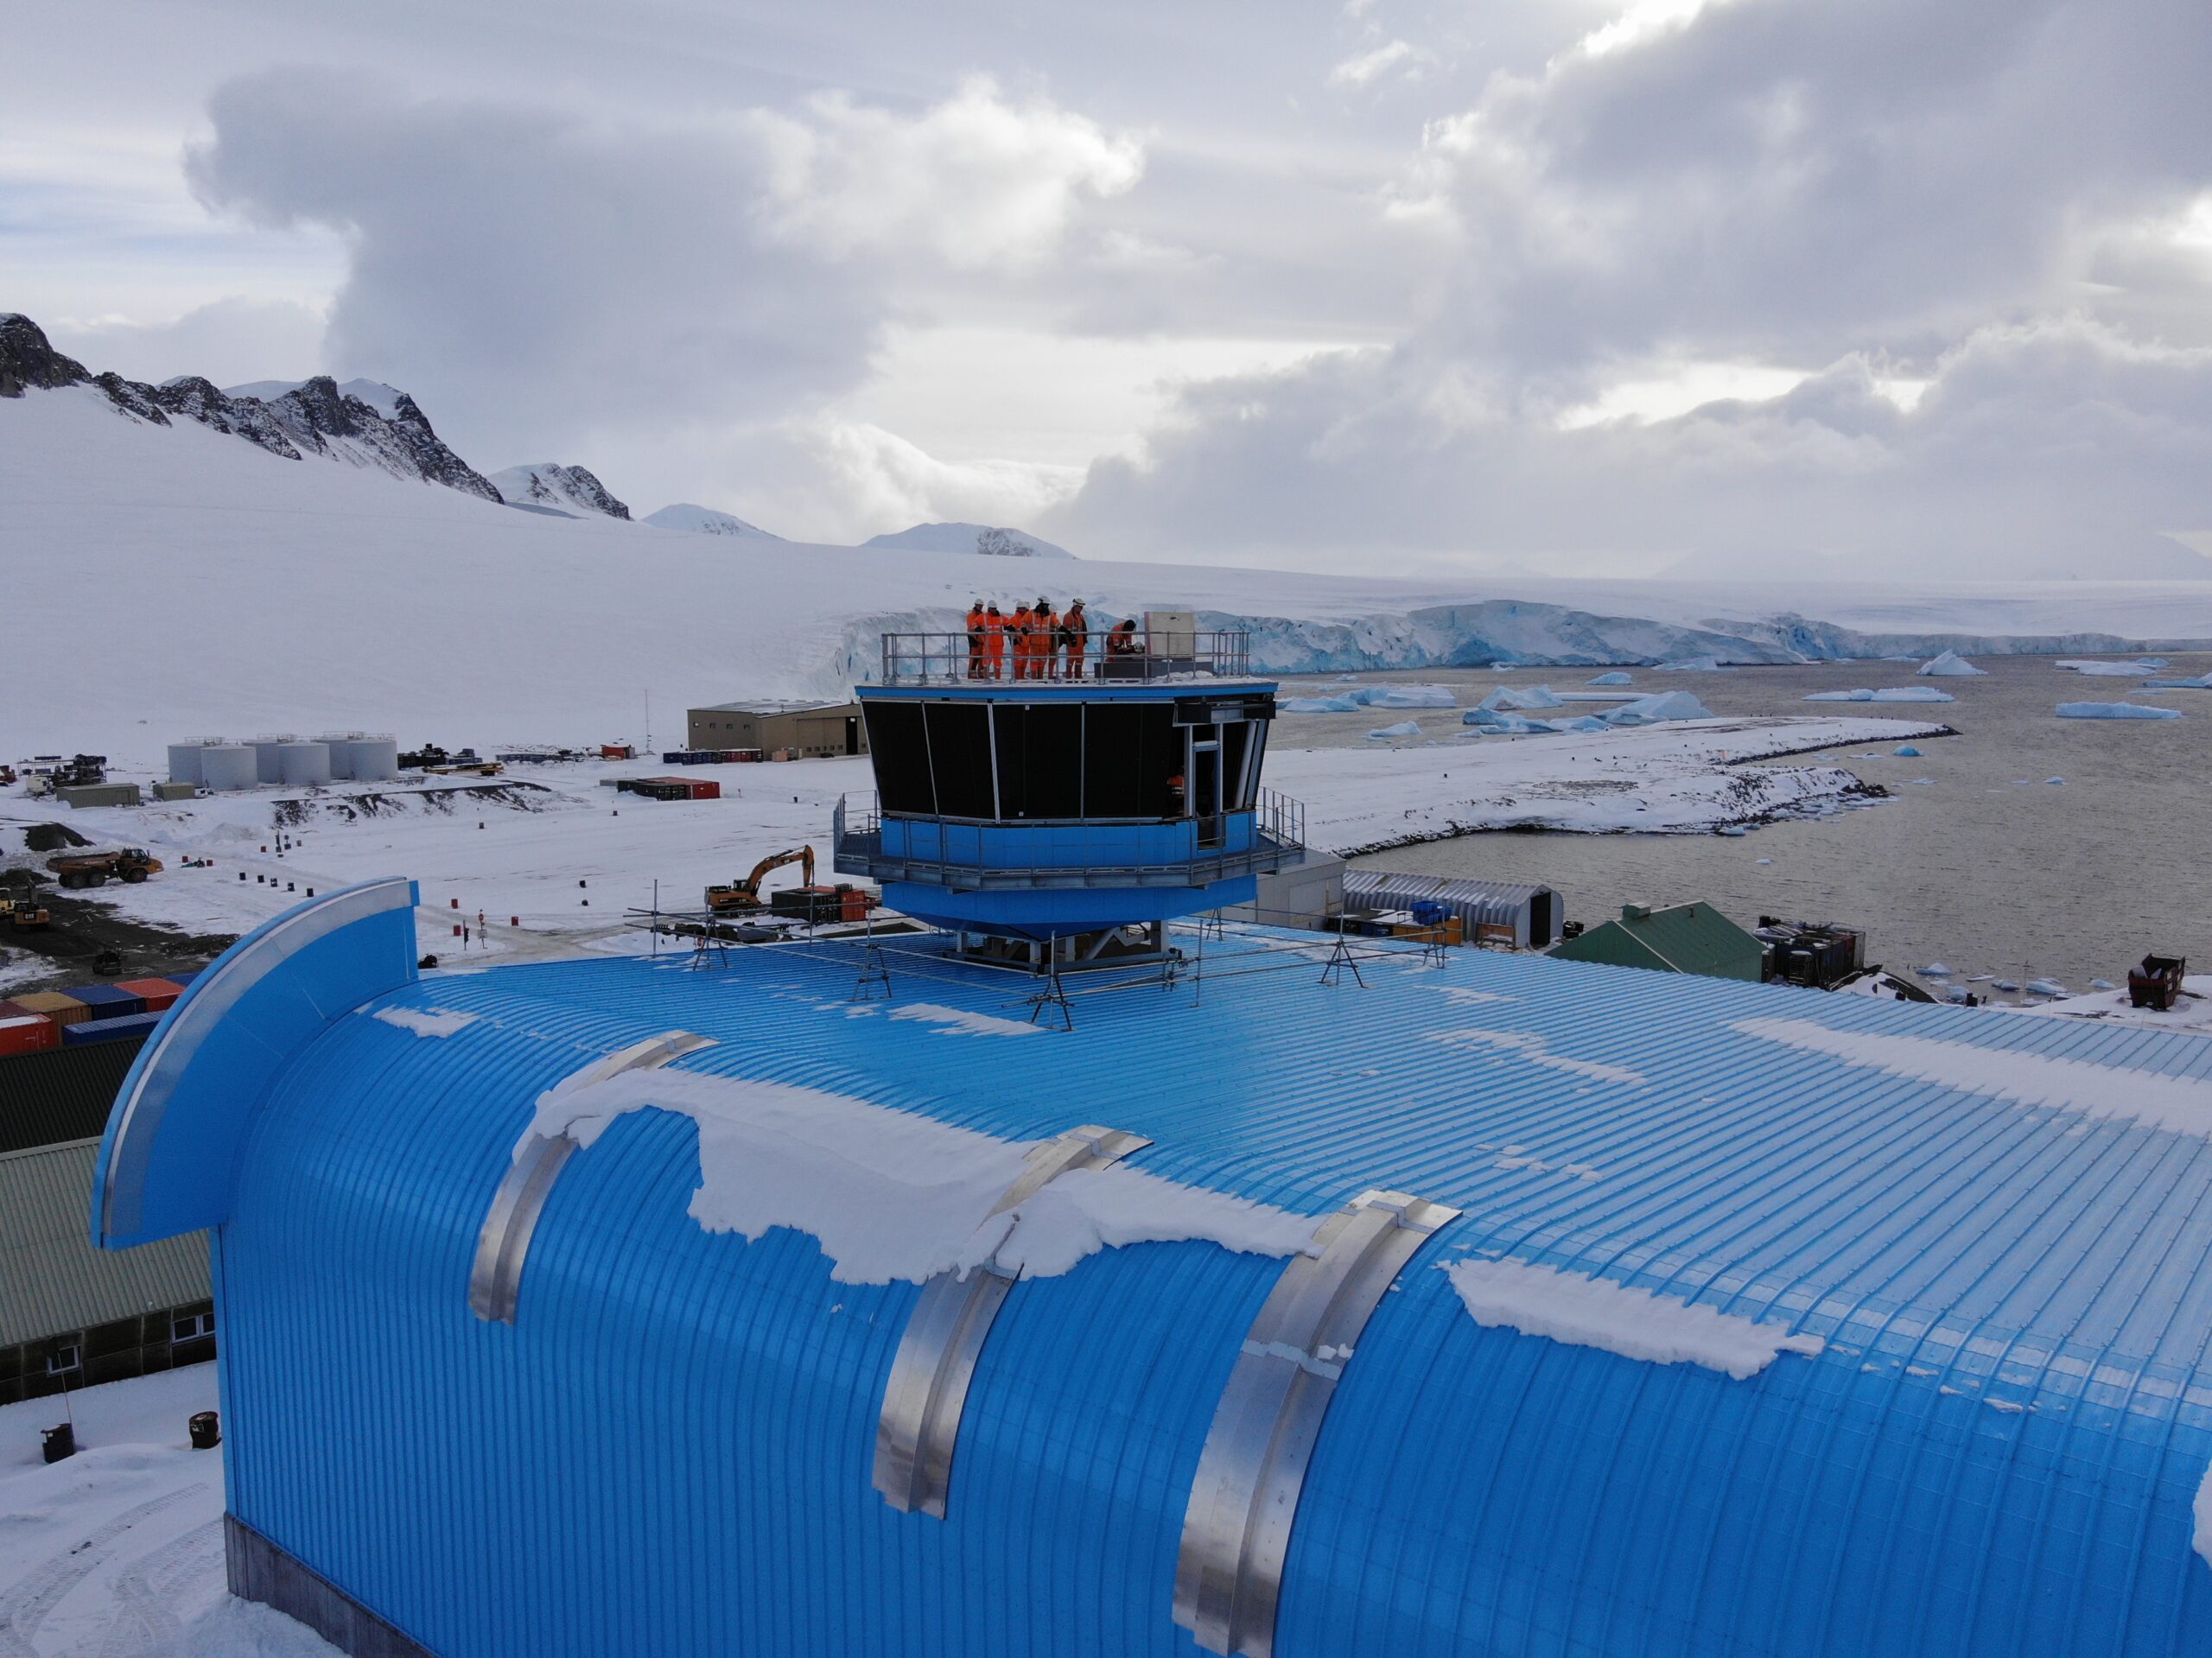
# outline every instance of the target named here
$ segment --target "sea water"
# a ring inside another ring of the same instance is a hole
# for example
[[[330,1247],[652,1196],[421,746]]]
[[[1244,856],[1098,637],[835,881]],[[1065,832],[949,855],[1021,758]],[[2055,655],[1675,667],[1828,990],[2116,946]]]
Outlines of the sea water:
[[[1981,974],[2020,982],[2048,976],[2080,993],[2094,976],[2123,981],[2127,966],[2149,950],[2187,955],[2198,972],[2212,964],[2212,690],[2143,692],[2133,680],[2086,679],[2043,657],[1983,657],[1984,678],[1916,678],[1913,663],[1847,662],[1662,675],[1632,668],[1636,690],[1691,689],[1718,715],[1873,717],[1949,723],[1959,736],[1910,740],[1920,758],[1897,758],[1897,740],[1847,745],[1768,764],[1837,763],[1890,792],[1878,805],[1757,829],[1747,836],[1486,833],[1371,854],[1361,866],[1552,885],[1563,894],[1567,917],[1592,924],[1617,915],[1621,903],[1707,900],[1746,926],[1764,914],[1855,925],[1868,933],[1867,960],[1901,969],[1941,961],[1956,969],[1952,984]],[[1468,707],[1497,683],[1580,689],[1599,668],[1361,675],[1370,683],[1404,677],[1455,685]],[[2056,704],[2091,696],[2162,703],[2183,709],[2183,720],[2113,723],[2059,719]],[[1809,691],[1932,684],[1957,699],[1949,704],[1843,705],[1803,702]],[[1325,728],[1344,721],[1372,725],[1371,715],[1287,717],[1275,734],[1281,744],[1359,742]],[[2159,677],[2212,671],[2212,657],[2183,654]],[[1341,690],[1333,677],[1294,683]]]

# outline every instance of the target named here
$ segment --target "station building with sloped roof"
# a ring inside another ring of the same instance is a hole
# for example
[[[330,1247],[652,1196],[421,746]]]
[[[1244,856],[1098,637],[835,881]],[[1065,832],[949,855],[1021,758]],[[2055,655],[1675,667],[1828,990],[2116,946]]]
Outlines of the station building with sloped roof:
[[[2212,1044],[2191,1036],[1881,1001],[1516,954],[1426,950],[1135,914],[1157,949],[1080,974],[1056,941],[1104,916],[1091,896],[1058,901],[1025,963],[976,950],[969,899],[944,933],[420,973],[410,882],[392,880],[320,898],[245,937],[172,1009],[122,1089],[99,1153],[92,1229],[111,1248],[209,1228],[215,1242],[231,1581],[359,1654],[477,1658],[622,1654],[1443,1654],[2168,1658],[2212,1652]],[[1244,828],[1192,848],[1217,898]],[[918,861],[875,821],[855,856]],[[1160,836],[1124,838],[1156,873]]]

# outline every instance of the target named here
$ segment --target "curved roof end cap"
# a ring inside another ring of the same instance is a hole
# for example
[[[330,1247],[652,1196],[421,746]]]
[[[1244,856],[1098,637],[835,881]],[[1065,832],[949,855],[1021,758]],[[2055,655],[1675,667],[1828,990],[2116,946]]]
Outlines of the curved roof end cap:
[[[173,1006],[129,1071],[107,1121],[96,1166],[90,1215],[91,1239],[96,1247],[122,1248],[219,1224],[226,1219],[238,1149],[245,1132],[277,1072],[329,1023],[363,1003],[416,980],[415,882],[393,877],[344,888],[288,911],[242,937],[197,977]]]

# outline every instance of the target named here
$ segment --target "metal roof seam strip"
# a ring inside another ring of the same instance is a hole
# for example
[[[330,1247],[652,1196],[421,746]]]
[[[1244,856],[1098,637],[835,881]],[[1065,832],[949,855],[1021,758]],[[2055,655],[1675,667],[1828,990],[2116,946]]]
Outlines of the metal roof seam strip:
[[[488,1208],[479,1231],[479,1241],[468,1287],[469,1305],[480,1320],[514,1324],[522,1276],[534,1234],[553,1187],[579,1144],[565,1130],[553,1134],[537,1134],[517,1152]],[[661,1068],[686,1055],[715,1045],[714,1039],[677,1029],[636,1043],[600,1058],[573,1075],[563,1086],[582,1089],[626,1072]]]
[[[954,1457],[969,1389],[995,1320],[1014,1282],[1014,1274],[999,1267],[994,1258],[964,1275],[947,1269],[929,1279],[911,1312],[885,1388],[875,1441],[873,1483],[893,1509],[944,1519]],[[992,1216],[1008,1212],[1070,1170],[1103,1168],[1153,1143],[1146,1137],[1086,1124],[1032,1148],[1027,1167],[993,1206]]]
[[[1283,1572],[1305,1473],[1336,1386],[1376,1305],[1421,1245],[1461,1211],[1400,1192],[1370,1189],[1323,1221],[1313,1234],[1316,1254],[1293,1257],[1254,1322],[1225,1384],[1192,1481],[1178,1554],[1172,1615],[1203,1649],[1245,1658],[1271,1658]]]

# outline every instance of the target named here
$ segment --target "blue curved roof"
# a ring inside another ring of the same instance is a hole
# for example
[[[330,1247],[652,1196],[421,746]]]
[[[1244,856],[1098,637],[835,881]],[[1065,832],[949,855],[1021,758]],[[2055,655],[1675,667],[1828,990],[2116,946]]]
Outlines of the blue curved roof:
[[[1470,950],[1322,986],[1318,955],[1228,956],[1313,940],[1258,934],[1218,943],[1204,986],[1083,998],[1072,1032],[1012,1040],[851,1011],[854,962],[779,947],[734,950],[723,969],[630,958],[522,966],[396,985],[365,1007],[474,1014],[443,1038],[365,1016],[332,1019],[301,1039],[269,1084],[218,1196],[226,1439],[232,1511],[445,1658],[574,1653],[1189,1653],[1171,1608],[1185,1509],[1217,1402],[1284,1262],[1193,1242],[1110,1248],[1008,1293],[966,1397],[946,1519],[893,1510],[870,1483],[885,1386],[918,1289],[839,1283],[810,1236],[709,1234],[686,1211],[701,1177],[694,1123],[658,1109],[630,1113],[572,1158],[543,1204],[512,1325],[474,1317],[468,1286],[480,1230],[541,1092],[601,1056],[674,1028],[715,1039],[676,1070],[817,1088],[1014,1140],[1101,1122],[1151,1140],[1126,1166],[1320,1217],[1380,1186],[1458,1209],[1382,1295],[1329,1403],[1296,1509],[1272,1637],[1274,1654],[2177,1655],[2212,1651],[2212,1566],[2192,1548],[2193,1505],[2212,1457],[2212,1041]],[[1439,1267],[1472,1258],[1567,1268],[1824,1338],[1745,1379],[1476,1323]],[[1020,1018],[1005,979],[954,969],[922,981],[893,962],[894,997]]]

